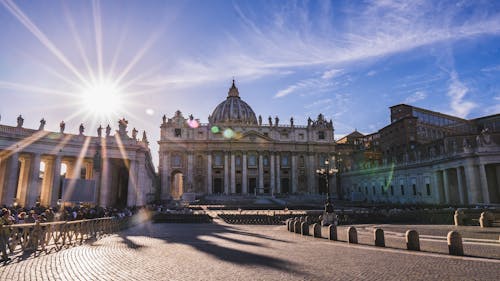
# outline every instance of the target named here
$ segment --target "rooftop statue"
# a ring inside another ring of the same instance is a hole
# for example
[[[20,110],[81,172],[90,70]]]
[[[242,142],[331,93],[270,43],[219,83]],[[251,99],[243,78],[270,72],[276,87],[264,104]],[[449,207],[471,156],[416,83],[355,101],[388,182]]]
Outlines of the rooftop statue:
[[[79,134],[82,135],[83,135],[84,129],[83,123],[81,123],[79,127]]]
[[[97,128],[97,132],[99,138],[100,137],[102,136],[102,129],[103,129],[101,125]]]
[[[138,132],[135,127],[134,127],[132,131],[132,139],[136,140],[137,134]]]
[[[20,128],[23,126],[24,120],[22,116],[23,115],[19,115],[17,118],[17,127]]]
[[[63,134],[65,129],[65,123],[66,122],[62,121],[60,123],[60,133]]]
[[[44,130],[44,125],[45,127],[46,122],[43,117],[40,121],[39,131],[40,130]]]
[[[111,128],[109,124],[108,124],[106,128],[106,137],[109,137],[110,136]]]

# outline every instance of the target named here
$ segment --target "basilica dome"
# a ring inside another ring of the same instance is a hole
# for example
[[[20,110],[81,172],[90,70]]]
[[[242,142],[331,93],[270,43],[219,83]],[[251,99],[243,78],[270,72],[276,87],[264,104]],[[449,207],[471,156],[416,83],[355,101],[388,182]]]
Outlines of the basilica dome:
[[[228,95],[226,100],[222,102],[215,108],[213,112],[209,118],[210,123],[214,124],[241,125],[257,125],[257,119],[255,114],[251,107],[245,102],[240,98],[238,90],[233,80],[232,86],[229,90]]]

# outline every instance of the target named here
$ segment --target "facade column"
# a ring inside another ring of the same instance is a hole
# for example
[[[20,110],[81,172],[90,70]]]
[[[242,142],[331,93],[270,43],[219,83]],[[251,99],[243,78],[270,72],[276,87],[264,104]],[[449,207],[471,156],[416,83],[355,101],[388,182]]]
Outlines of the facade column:
[[[162,155],[162,159],[160,159],[162,168],[161,171],[161,199],[165,200],[169,198],[170,196],[170,162],[171,162],[169,153],[163,153]]]
[[[280,155],[278,154],[276,154],[276,188],[276,192],[278,193],[282,193],[281,190],[281,178],[280,171]]]
[[[488,183],[486,173],[486,167],[484,164],[480,164],[478,168],[479,168],[479,174],[480,184],[482,192],[483,203],[488,204],[490,203],[490,198],[489,194]]]
[[[229,194],[229,158],[228,153],[225,153],[224,156],[224,194]]]
[[[292,193],[297,193],[298,191],[298,177],[297,160],[297,156],[294,152],[294,154],[292,154],[292,160],[291,158],[292,166],[291,172],[292,174],[292,185],[291,183],[292,189]]]
[[[315,160],[314,162],[315,155],[311,154],[309,155],[308,156],[308,165],[307,169],[308,177],[308,189],[307,189],[309,193],[313,193],[314,194],[319,192],[319,191],[316,187],[315,183],[315,179],[316,179],[314,171],[315,171],[315,164],[314,166]]]
[[[434,184],[432,185],[434,190],[433,194],[435,194],[435,203],[437,204],[441,203],[441,201],[440,190],[442,186],[441,183],[439,176],[439,171],[434,171],[433,176]]]
[[[271,195],[273,196],[275,192],[275,158],[274,154],[270,154],[270,183]]]
[[[135,160],[130,160],[129,165],[129,177],[128,181],[127,202],[127,206],[134,206],[136,205],[137,193],[137,164]]]
[[[261,154],[259,154],[259,165],[258,169],[259,179],[259,192],[257,193],[263,193],[264,189],[264,185],[263,168],[263,155]]]
[[[207,153],[207,192],[208,194],[212,194],[212,155],[209,151],[209,153]]]
[[[451,203],[450,196],[449,184],[449,180],[448,169],[444,169],[443,172],[443,178],[444,196],[445,198],[444,203],[447,204]]]
[[[192,151],[189,151],[187,157],[187,186],[186,190],[183,190],[183,193],[188,192],[193,192],[194,190],[194,160],[193,162],[194,156]]]
[[[481,189],[479,185],[478,184],[478,178],[476,170],[477,170],[475,166],[471,164],[472,165],[465,165],[464,167],[466,182],[468,194],[469,202],[470,204],[474,204],[481,203]]]
[[[16,197],[18,201],[18,203],[22,206],[27,206],[27,194],[29,182],[30,171],[30,167],[32,160],[26,156],[22,156],[20,159],[19,178],[18,177],[17,192]]]
[[[101,179],[99,193],[99,205],[102,207],[106,207],[110,205],[109,203],[110,183],[111,179],[111,175],[110,158],[105,157],[107,158],[102,158],[102,166]]]
[[[460,166],[456,168],[457,179],[459,196],[460,202],[462,204],[467,204],[466,196],[464,188],[463,175],[462,171]]]
[[[247,157],[246,153],[243,153],[242,158],[242,163],[243,167],[242,172],[242,194],[248,194],[247,177]]]
[[[2,193],[1,203],[11,207],[13,203],[16,196],[15,191],[16,193],[16,185],[18,181],[19,159],[19,153],[14,153],[9,157],[9,160],[6,164],[5,177]],[[1,160],[6,161],[7,159]]]
[[[230,176],[230,188],[231,194],[235,194],[236,192],[236,183],[235,158],[234,152],[232,152],[230,158],[231,165]]]
[[[0,205],[3,201],[3,195],[5,188],[6,190],[5,182],[7,181],[6,179],[7,171],[6,173],[8,159],[6,156],[5,158],[0,156]]]
[[[138,188],[137,193],[136,206],[142,206],[146,205],[146,193],[147,189],[146,188],[147,186],[145,181],[146,177],[145,172],[146,174],[145,165],[145,160],[144,158],[140,158],[137,162],[138,165],[137,170],[137,182],[136,187]]]
[[[27,197],[27,201],[25,205],[25,206],[30,207],[34,206],[37,199],[40,195],[40,182],[39,178],[40,170],[41,155],[39,154],[34,154],[30,164],[29,182],[28,186]]]

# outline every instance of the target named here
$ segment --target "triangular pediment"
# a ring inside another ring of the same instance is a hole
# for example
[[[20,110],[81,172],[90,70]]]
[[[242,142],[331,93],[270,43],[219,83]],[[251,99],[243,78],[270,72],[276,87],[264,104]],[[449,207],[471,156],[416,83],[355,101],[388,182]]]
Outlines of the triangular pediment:
[[[267,143],[273,141],[270,137],[266,136],[263,134],[257,131],[251,130],[253,131],[249,131],[242,134],[240,138],[238,138],[238,141],[248,142],[263,143]]]

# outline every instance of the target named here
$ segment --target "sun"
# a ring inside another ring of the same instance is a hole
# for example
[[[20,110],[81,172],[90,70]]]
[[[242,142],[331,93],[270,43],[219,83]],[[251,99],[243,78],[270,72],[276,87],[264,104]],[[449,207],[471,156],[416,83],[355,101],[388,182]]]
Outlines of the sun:
[[[103,80],[92,84],[84,89],[81,94],[82,100],[83,105],[86,111],[95,115],[98,117],[107,117],[112,115],[116,115],[122,106],[121,92],[119,86],[111,81]]]

